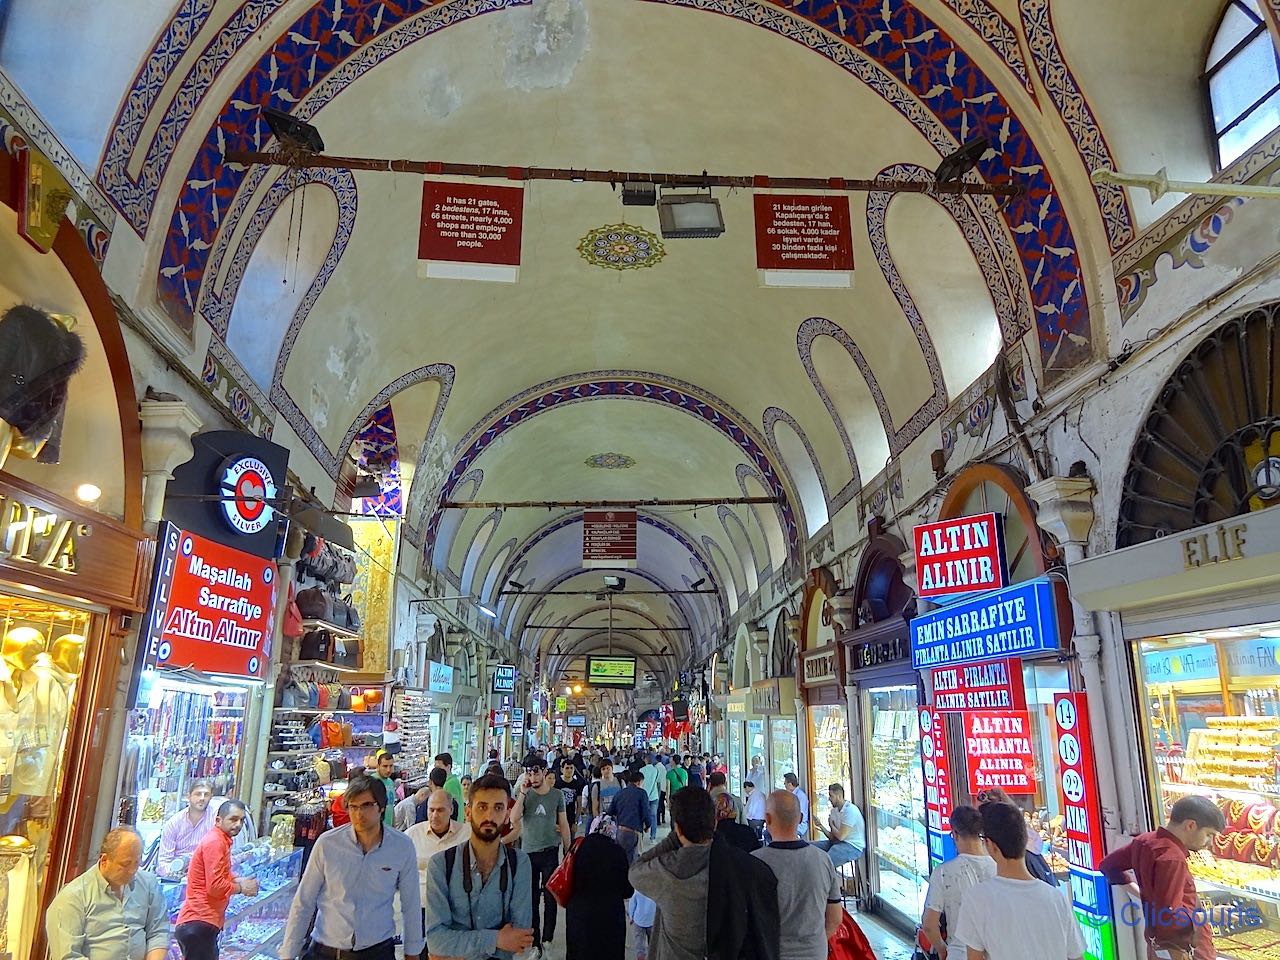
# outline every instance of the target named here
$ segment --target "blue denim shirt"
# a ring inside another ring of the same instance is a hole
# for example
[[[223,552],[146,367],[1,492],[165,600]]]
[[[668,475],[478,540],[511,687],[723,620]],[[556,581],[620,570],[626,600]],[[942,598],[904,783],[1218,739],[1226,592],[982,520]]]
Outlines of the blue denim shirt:
[[[499,861],[484,882],[472,856],[472,891],[469,901],[463,882],[463,846],[456,847],[454,867],[451,876],[446,876],[446,858],[443,853],[434,854],[427,863],[425,910],[428,953],[433,956],[479,960],[491,957],[511,958],[512,954],[497,949],[497,932],[508,923],[519,929],[532,928],[532,891],[531,868],[527,854],[517,850],[515,876],[508,876],[506,895],[501,893],[501,872],[507,856],[505,844],[501,849]]]
[[[621,790],[611,802],[608,813],[615,817],[619,826],[626,827],[636,831],[647,830],[652,826],[650,804],[647,793],[641,787],[629,786]]]

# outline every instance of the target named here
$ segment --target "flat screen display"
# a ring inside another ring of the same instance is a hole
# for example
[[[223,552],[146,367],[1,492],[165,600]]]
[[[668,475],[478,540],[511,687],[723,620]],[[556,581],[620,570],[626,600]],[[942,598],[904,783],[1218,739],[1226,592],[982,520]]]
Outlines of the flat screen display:
[[[632,656],[588,656],[586,672],[588,686],[633,689],[636,684],[636,658]]]
[[[587,716],[580,714],[574,714],[568,716],[568,727],[585,727],[587,722]]]

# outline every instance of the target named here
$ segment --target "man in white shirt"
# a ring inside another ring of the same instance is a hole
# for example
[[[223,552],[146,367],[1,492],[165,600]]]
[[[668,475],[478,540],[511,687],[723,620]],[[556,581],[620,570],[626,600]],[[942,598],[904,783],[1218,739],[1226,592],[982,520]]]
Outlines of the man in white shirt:
[[[783,786],[794,795],[800,807],[801,813],[801,819],[797,829],[797,836],[801,839],[807,839],[809,828],[809,800],[806,793],[800,786],[797,775],[793,772],[786,772],[783,777]]]
[[[857,806],[846,799],[844,785],[834,782],[828,789],[828,797],[831,807],[827,827],[818,822],[817,826],[826,838],[816,842],[815,846],[827,852],[835,867],[860,859],[865,851],[866,843],[865,819]]]
[[[1021,810],[1011,804],[987,803],[981,808],[982,828],[986,847],[996,864],[996,876],[970,887],[961,897],[961,913],[953,937],[966,946],[968,960],[1081,960],[1086,946],[1069,900],[1061,888],[1052,887],[1032,876],[1026,866],[1027,829]]]
[[[754,781],[748,779],[744,784],[745,794],[745,814],[748,824],[752,829],[758,839],[762,839],[765,822],[767,790],[757,789]],[[762,787],[765,781],[761,781]]]
[[[922,929],[939,960],[947,960],[950,952],[954,960],[967,960],[966,946],[956,936],[961,914],[961,901],[964,893],[971,887],[996,875],[996,863],[987,853],[982,836],[982,816],[976,807],[962,805],[954,808],[950,817],[951,833],[958,851],[957,856],[935,867],[930,876],[922,920]]]
[[[452,820],[452,799],[446,791],[440,789],[432,792],[427,805],[428,820],[410,827],[406,834],[412,841],[417,852],[417,861],[420,877],[423,905],[426,903],[428,872],[428,861],[436,854],[467,841],[471,835],[470,824]]]

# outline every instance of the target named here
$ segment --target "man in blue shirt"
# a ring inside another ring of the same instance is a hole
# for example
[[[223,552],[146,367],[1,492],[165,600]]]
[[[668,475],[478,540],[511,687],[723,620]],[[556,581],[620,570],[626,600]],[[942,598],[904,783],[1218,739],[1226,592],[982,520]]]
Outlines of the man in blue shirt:
[[[527,854],[501,842],[501,831],[510,816],[512,800],[509,782],[502,776],[486,775],[472,782],[467,809],[467,820],[471,827],[471,838],[467,843],[431,857],[426,868],[425,928],[429,955],[480,960],[491,957],[510,958],[533,944],[532,913],[532,872]]]
[[[661,786],[665,778],[665,770],[657,762],[656,754],[650,753],[647,758],[647,762],[639,771],[642,778],[641,786],[645,791],[650,804],[650,840],[656,839],[657,819],[659,805]]]
[[[294,898],[278,957],[284,960],[394,960],[396,928],[392,902],[399,893],[405,960],[417,960],[425,949],[416,851],[412,841],[402,833],[384,825],[383,818],[388,805],[384,784],[375,777],[360,773],[349,780],[343,802],[352,822],[322,834],[315,844]]]
[[[647,792],[638,785],[644,781],[640,772],[626,771],[621,775],[626,786],[614,797],[607,812],[616,819],[618,827],[618,835],[617,840],[627,854],[629,864],[635,860],[639,838],[643,830],[650,829],[653,824],[653,818]]]

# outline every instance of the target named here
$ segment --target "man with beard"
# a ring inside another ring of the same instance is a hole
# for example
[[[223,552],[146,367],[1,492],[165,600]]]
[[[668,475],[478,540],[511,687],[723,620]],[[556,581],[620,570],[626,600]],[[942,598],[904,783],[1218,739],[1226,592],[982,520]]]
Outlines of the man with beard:
[[[509,782],[502,776],[485,775],[472,782],[466,816],[472,832],[469,841],[430,858],[426,871],[426,934],[430,956],[509,959],[533,944],[532,914],[533,910],[532,873],[527,854],[501,842],[500,833],[509,818],[512,802]]]
[[[218,809],[214,828],[206,834],[194,851],[188,873],[185,899],[176,920],[175,937],[186,960],[217,960],[219,955],[218,938],[224,925],[227,907],[233,894],[240,893],[250,897],[258,895],[259,885],[255,878],[238,879],[231,874],[231,843],[243,828],[246,813],[244,805],[235,800],[226,800]]]
[[[315,843],[292,904],[278,958],[287,960],[395,960],[397,927],[393,904],[399,894],[404,960],[417,960],[424,949],[417,857],[413,842],[402,833],[383,824],[388,801],[384,784],[378,778],[360,774],[350,777],[343,802],[351,823],[323,833]]]

